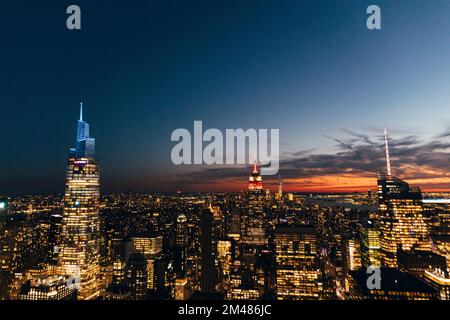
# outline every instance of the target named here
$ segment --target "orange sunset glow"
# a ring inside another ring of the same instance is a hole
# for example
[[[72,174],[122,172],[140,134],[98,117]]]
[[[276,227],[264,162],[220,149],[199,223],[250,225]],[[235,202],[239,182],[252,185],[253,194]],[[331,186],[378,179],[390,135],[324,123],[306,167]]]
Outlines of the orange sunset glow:
[[[364,192],[368,190],[376,190],[377,186],[377,182],[376,173],[367,173],[363,174],[343,174],[321,175],[304,178],[282,179],[283,186],[283,190],[289,192]],[[407,167],[402,167],[402,171],[406,173],[406,176],[400,175],[400,177],[406,180],[412,185],[420,187],[425,192],[450,192],[450,174],[445,172],[439,172],[426,167],[417,170],[416,177],[410,175],[407,169],[411,169]],[[223,192],[232,191],[237,192],[246,189],[246,179],[238,182],[233,178],[228,178],[223,180],[212,180],[205,184],[201,181],[189,184],[189,189],[200,191],[212,191]],[[264,188],[269,188],[272,192],[277,189],[278,180],[273,178],[263,177]]]

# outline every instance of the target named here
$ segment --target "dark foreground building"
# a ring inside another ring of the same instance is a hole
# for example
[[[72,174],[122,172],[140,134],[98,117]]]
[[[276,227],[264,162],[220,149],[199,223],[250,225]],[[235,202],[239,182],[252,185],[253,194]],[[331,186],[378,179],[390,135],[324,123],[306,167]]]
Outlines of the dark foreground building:
[[[436,291],[424,282],[409,274],[400,271],[394,268],[380,268],[381,279],[379,288],[370,289],[367,282],[372,283],[369,278],[371,277],[372,273],[367,273],[365,269],[354,271],[350,271],[350,299],[355,300],[432,300],[436,299]]]

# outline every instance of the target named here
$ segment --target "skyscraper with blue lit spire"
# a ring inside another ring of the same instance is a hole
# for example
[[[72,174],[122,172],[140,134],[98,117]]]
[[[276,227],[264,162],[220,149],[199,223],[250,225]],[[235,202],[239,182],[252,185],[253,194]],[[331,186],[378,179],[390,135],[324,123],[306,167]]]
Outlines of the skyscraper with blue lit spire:
[[[68,164],[64,205],[59,262],[59,272],[63,275],[72,276],[79,285],[78,298],[84,300],[97,298],[100,293],[100,251],[99,192],[99,167],[95,155],[95,140],[89,136],[89,126],[83,119],[83,110],[81,104],[80,117],[77,123],[76,148],[71,148]]]
[[[77,128],[75,148],[70,149],[71,156],[92,158],[95,157],[95,139],[89,136],[89,124],[83,120],[83,105],[81,102],[80,107],[80,116],[77,122]]]
[[[77,141],[81,141],[84,140],[89,137],[89,125],[84,121],[83,120],[83,105],[81,102],[80,107],[80,117],[77,123]]]

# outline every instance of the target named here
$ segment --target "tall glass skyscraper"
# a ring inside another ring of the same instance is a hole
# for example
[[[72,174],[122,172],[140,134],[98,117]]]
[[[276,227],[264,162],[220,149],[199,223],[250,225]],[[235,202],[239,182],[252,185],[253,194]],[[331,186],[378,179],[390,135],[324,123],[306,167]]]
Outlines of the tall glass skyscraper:
[[[397,268],[397,253],[399,250],[408,251],[414,249],[427,251],[431,249],[431,241],[428,228],[423,213],[422,193],[419,188],[411,188],[408,183],[393,176],[390,163],[388,137],[385,129],[385,141],[387,168],[387,174],[381,173],[378,176],[378,199],[380,219],[381,243],[381,256],[383,265],[389,267]]]
[[[64,205],[59,262],[59,272],[64,275],[71,276],[80,281],[78,299],[96,299],[100,293],[100,268],[99,261],[100,257],[99,250],[100,245],[99,195],[99,167],[95,155],[95,140],[89,136],[89,125],[83,121],[81,105],[80,120],[78,120],[77,131],[76,148],[70,149],[68,164]]]
[[[369,266],[377,267],[381,267],[381,256],[380,249],[381,251],[380,240],[380,232],[377,220],[368,220],[360,229],[361,250],[362,260],[362,265],[365,267],[371,267]]]
[[[384,266],[391,267],[397,267],[397,250],[411,251],[413,249],[428,251],[431,250],[431,242],[428,228],[423,213],[422,195],[420,189],[411,189],[407,183],[399,179],[389,176],[380,175],[378,180],[379,192],[379,209],[380,217],[381,245],[381,255]]]

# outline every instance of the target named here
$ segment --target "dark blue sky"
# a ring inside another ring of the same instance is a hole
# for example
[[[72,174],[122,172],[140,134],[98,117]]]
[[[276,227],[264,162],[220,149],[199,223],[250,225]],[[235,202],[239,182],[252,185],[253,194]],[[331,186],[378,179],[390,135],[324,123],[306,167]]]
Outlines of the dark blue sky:
[[[385,124],[395,136],[416,135],[424,142],[445,130],[450,121],[450,2],[446,0],[370,1],[361,0],[343,1],[188,0],[72,1],[18,1],[3,4],[0,15],[1,113],[2,155],[0,159],[0,194],[63,192],[68,147],[74,144],[76,122],[80,100],[85,104],[85,120],[91,124],[91,135],[97,139],[97,154],[101,161],[102,191],[140,190],[163,191],[191,188],[177,184],[179,169],[170,163],[170,133],[177,128],[192,128],[193,120],[203,120],[205,128],[280,128],[283,154],[313,149],[312,153],[337,153],[336,142],[326,137],[341,139],[345,129],[376,136]],[[366,7],[376,3],[382,8],[382,31],[369,31],[366,27]],[[82,11],[82,31],[66,30],[66,9],[69,4],[78,4]]]

